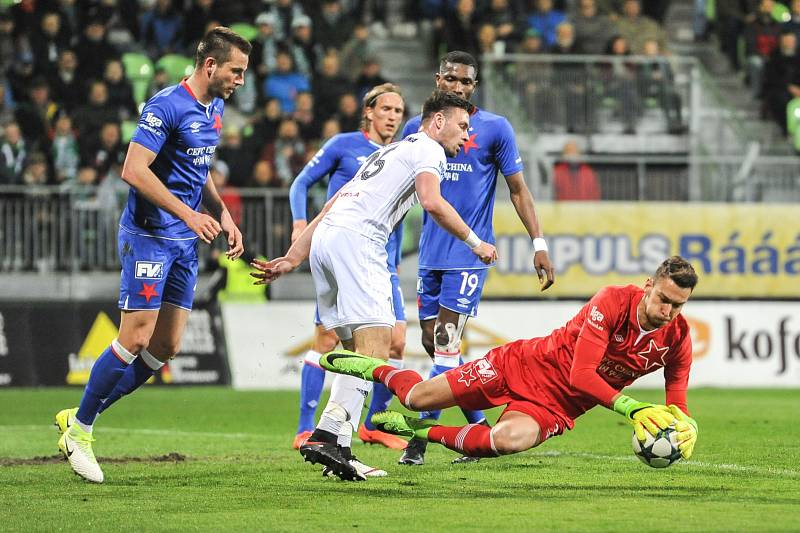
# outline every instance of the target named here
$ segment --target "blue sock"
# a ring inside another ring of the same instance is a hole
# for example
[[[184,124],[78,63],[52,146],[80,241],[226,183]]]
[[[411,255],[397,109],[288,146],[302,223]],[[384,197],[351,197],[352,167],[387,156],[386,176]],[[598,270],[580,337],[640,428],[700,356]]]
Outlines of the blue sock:
[[[300,413],[297,431],[299,433],[306,431],[314,431],[315,425],[315,414],[324,384],[325,376],[325,370],[312,364],[304,363],[301,373],[300,408]]]
[[[364,421],[365,428],[372,431],[376,429],[371,420],[372,415],[378,412],[385,411],[389,406],[394,395],[382,384],[377,382],[373,384],[372,397],[368,412]],[[387,360],[390,365],[398,369],[403,368],[403,359],[391,359]]]
[[[142,385],[155,374],[155,371],[146,364],[140,355],[126,368],[122,376],[106,400],[100,407],[98,414],[102,413],[112,404],[125,395],[129,394]]]
[[[470,424],[475,424],[480,423],[486,420],[485,416],[481,410],[473,410],[461,409],[465,417]],[[459,364],[462,365],[464,364],[463,357],[459,357]]]
[[[118,358],[113,351],[110,345],[101,355],[94,364],[79,407],[76,417],[80,422],[88,426],[92,425],[103,403],[122,377],[129,365]],[[124,357],[131,354],[119,354]]]

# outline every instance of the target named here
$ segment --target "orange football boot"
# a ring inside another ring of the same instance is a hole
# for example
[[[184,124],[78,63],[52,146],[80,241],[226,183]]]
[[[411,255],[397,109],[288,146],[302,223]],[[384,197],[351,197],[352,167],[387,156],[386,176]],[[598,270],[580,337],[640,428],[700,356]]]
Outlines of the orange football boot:
[[[368,430],[363,423],[358,430],[358,436],[365,444],[379,444],[388,448],[393,449],[401,450],[406,448],[407,442],[402,438],[377,430]]]

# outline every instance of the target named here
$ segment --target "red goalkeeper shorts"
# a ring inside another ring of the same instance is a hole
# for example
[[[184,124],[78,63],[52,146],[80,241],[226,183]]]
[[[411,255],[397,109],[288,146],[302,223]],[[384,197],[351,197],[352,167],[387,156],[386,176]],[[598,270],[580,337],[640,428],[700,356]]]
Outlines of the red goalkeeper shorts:
[[[491,358],[491,352],[487,356],[465,364],[444,373],[459,407],[474,410],[479,410],[506,405],[503,415],[510,411],[522,412],[532,417],[540,426],[540,437],[537,444],[553,436],[559,435],[573,426],[573,421],[565,415],[547,406],[548,402],[543,397],[541,402],[531,398],[523,398],[508,389],[503,373],[502,362],[496,358]]]

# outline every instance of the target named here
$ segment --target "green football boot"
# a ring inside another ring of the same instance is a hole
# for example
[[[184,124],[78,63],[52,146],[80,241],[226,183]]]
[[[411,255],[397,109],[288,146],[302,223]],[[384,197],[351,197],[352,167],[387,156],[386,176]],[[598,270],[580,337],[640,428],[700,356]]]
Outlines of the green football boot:
[[[55,422],[54,424],[57,428],[60,434],[64,433],[71,427],[74,422],[78,410],[77,406],[76,408],[65,409],[58,412],[55,416]]]
[[[369,381],[375,382],[377,380],[373,377],[373,373],[376,368],[389,364],[384,360],[365,356],[343,349],[329,352],[320,357],[319,362],[324,369],[337,373],[349,375]]]
[[[406,416],[398,412],[392,411],[383,411],[374,414],[371,418],[372,422],[378,430],[392,434],[410,438],[418,438],[427,439],[428,430],[432,426],[436,425],[437,421]]]

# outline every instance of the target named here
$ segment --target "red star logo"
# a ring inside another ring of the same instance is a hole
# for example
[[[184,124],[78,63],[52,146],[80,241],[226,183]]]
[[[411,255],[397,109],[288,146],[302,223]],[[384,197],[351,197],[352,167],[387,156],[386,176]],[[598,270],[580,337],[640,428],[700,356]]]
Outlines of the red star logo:
[[[479,148],[479,145],[475,142],[476,136],[477,138],[477,133],[470,135],[468,141],[463,145],[463,149],[465,154],[469,153],[470,149],[475,148]]]
[[[473,381],[477,380],[477,378],[473,372],[473,368],[471,364],[469,367],[465,367],[460,369],[461,375],[458,381],[464,383],[466,387],[469,387]]]
[[[667,346],[660,348],[656,345],[655,341],[651,339],[649,342],[647,349],[637,353],[638,356],[646,360],[645,370],[649,370],[651,367],[658,366],[665,366],[664,358],[670,348]]]
[[[145,297],[148,304],[149,304],[151,298],[159,295],[158,294],[155,289],[157,283],[148,284],[143,282],[143,289],[137,294]]]
[[[212,126],[217,132],[218,135],[223,126],[222,127],[222,122],[221,118],[219,114],[218,114],[214,116],[214,125]]]

